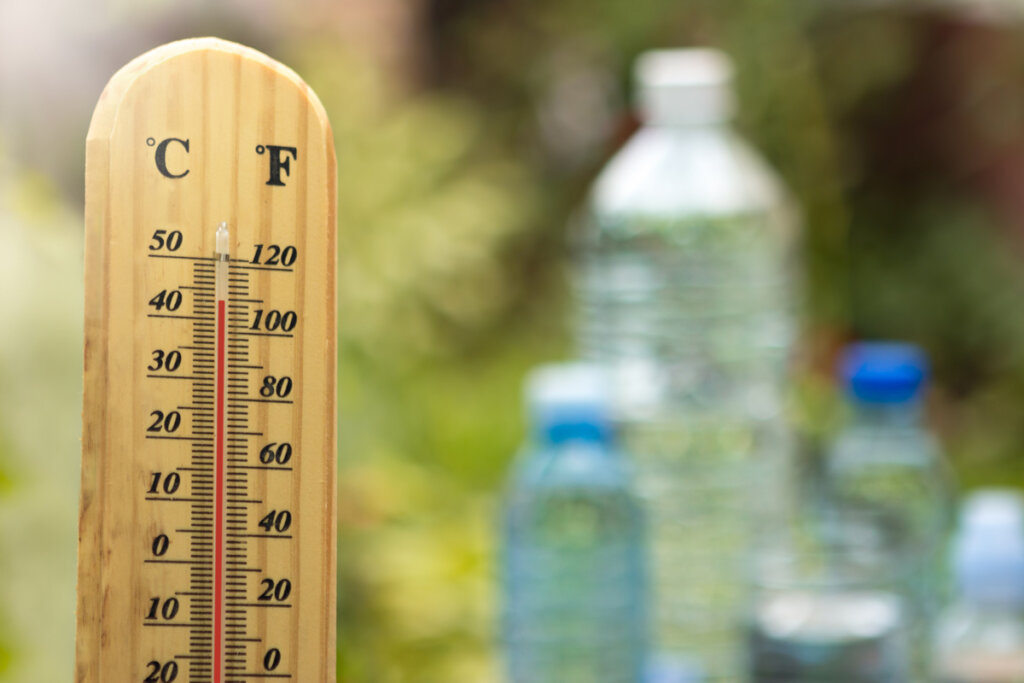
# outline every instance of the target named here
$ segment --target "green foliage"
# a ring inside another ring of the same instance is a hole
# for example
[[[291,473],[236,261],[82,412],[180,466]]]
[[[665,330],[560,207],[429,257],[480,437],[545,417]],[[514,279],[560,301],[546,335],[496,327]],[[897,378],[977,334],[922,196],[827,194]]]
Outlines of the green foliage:
[[[568,304],[564,285],[565,227],[608,149],[599,141],[567,163],[546,149],[541,113],[557,89],[562,58],[629,91],[629,67],[640,50],[705,43],[725,48],[736,59],[742,127],[780,171],[805,213],[809,345],[825,358],[838,341],[850,336],[907,338],[924,344],[935,360],[938,381],[933,413],[966,484],[1024,482],[1016,472],[1024,442],[1024,318],[1014,313],[1024,293],[1024,275],[1008,229],[977,195],[912,157],[912,184],[885,174],[872,133],[884,126],[929,53],[922,15],[815,0],[525,0],[514,2],[436,1],[440,19],[421,28],[429,82],[400,89],[359,53],[305,31],[275,52],[309,81],[327,107],[337,142],[339,194],[340,447],[339,512],[339,672],[346,683],[483,683],[500,679],[495,646],[496,519],[505,468],[522,436],[520,381],[531,365],[568,355]],[[0,681],[58,680],[70,670],[70,654],[48,658],[41,643],[71,641],[81,356],[80,226],[46,177],[2,167],[0,173],[0,350],[0,558],[0,624],[17,623],[18,629],[0,628]],[[840,414],[825,360],[820,372],[799,378],[792,413],[805,435],[826,440]],[[1017,122],[1010,107],[978,107],[976,124],[994,147]],[[599,129],[587,139],[604,140],[610,133]]]
[[[530,243],[529,230],[536,221],[540,191],[526,166],[491,137],[485,110],[465,97],[439,92],[402,97],[387,90],[365,64],[329,45],[302,46],[294,61],[324,102],[334,127],[339,165],[339,283],[340,355],[339,672],[345,681],[488,681],[497,677],[493,653],[495,492],[521,433],[519,382],[526,369],[560,349],[562,330],[546,321],[558,318],[561,297],[552,293],[548,274],[530,283],[519,278]]]
[[[302,50],[297,59],[305,76],[321,96],[334,127],[338,157],[340,247],[339,282],[342,342],[382,365],[409,367],[425,360],[460,353],[495,327],[528,294],[514,278],[518,240],[536,218],[539,190],[520,161],[506,154],[491,137],[482,107],[452,93],[435,92],[402,98],[386,90],[366,64],[324,44]]]
[[[61,680],[71,672],[73,648],[53,645],[73,642],[77,495],[81,406],[81,246],[77,220],[59,203],[50,183],[41,176],[16,172],[0,157],[0,295],[0,405],[0,577],[0,682]]]

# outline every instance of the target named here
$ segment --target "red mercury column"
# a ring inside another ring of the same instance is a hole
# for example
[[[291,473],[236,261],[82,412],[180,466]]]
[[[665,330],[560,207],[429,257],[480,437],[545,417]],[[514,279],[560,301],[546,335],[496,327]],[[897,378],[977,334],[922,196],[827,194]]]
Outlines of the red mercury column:
[[[217,227],[216,238],[215,287],[216,307],[216,375],[215,398],[214,522],[213,621],[213,683],[224,683],[224,672],[225,589],[224,582],[225,552],[226,460],[225,438],[226,388],[228,270],[230,246],[227,225],[223,222]]]

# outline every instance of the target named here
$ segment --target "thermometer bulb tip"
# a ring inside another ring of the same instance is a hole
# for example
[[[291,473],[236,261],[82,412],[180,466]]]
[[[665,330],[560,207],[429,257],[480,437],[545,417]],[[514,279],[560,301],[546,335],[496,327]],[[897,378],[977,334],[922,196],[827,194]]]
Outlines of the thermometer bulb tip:
[[[216,237],[216,253],[220,256],[228,256],[230,251],[229,240],[229,233],[226,222],[222,222],[217,226]]]

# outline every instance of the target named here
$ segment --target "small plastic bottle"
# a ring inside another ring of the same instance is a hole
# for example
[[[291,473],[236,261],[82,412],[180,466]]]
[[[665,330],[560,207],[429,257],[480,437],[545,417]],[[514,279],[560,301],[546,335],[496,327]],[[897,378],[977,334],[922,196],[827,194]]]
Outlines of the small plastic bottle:
[[[961,514],[960,527],[953,544],[953,565],[957,589],[957,600],[941,615],[936,630],[934,658],[936,665],[935,680],[939,683],[1021,683],[1024,679],[1024,501],[1017,492],[988,490],[975,493],[966,501]]]
[[[804,548],[791,556],[777,555],[772,563],[763,562],[756,580],[752,609],[749,618],[749,682],[754,683],[906,683],[909,679],[909,661],[906,646],[906,603],[879,556],[865,563],[865,556],[832,549],[822,556],[809,555]]]
[[[849,346],[843,357],[841,371],[852,415],[827,454],[824,471],[827,513],[871,523],[863,525],[866,544],[888,548],[892,562],[902,576],[903,589],[908,601],[911,651],[914,681],[926,677],[931,626],[942,600],[942,567],[944,563],[946,538],[952,517],[952,487],[949,470],[934,438],[922,424],[922,399],[929,369],[924,353],[914,345],[898,343],[862,343]]]
[[[615,450],[609,414],[607,376],[593,366],[564,365],[543,367],[531,376],[527,390],[532,434],[516,461],[505,501],[503,586],[505,646],[511,683],[641,683],[646,653],[646,587],[642,512],[633,494],[627,462]]]

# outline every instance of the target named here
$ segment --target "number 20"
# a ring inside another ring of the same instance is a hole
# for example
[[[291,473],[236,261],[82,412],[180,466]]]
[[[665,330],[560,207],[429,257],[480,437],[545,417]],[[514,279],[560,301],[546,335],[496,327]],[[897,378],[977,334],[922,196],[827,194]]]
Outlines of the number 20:
[[[154,660],[149,662],[145,665],[150,669],[149,674],[143,681],[143,683],[171,683],[176,680],[179,668],[177,663],[172,660],[162,664],[158,661]]]

